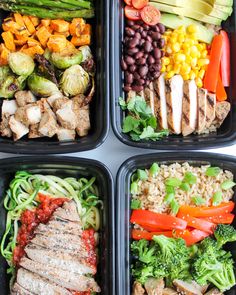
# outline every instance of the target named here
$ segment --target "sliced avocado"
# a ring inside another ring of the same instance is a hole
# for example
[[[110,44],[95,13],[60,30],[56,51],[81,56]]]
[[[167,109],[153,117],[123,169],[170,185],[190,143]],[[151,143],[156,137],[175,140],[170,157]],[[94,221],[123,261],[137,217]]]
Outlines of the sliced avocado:
[[[162,12],[172,13],[180,16],[192,18],[202,22],[211,24],[219,26],[219,24],[220,26],[222,21],[221,19],[210,16],[208,16],[204,14],[191,9],[191,7],[177,7],[164,4],[155,2],[150,2],[149,4],[155,7]]]
[[[165,25],[167,27],[173,29],[175,29],[183,25],[184,26],[186,27],[192,24],[196,25],[197,29],[197,34],[196,32],[197,38],[198,40],[208,44],[211,44],[212,40],[214,36],[214,31],[207,28],[205,26],[194,20],[186,17],[180,17],[176,15],[172,14],[162,13],[161,16],[161,23]]]

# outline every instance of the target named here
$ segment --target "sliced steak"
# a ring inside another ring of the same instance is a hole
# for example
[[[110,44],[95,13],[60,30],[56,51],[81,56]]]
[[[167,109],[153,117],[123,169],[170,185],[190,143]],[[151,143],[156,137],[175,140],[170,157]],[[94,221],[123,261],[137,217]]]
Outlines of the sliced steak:
[[[64,288],[61,287],[44,279],[40,276],[36,274],[22,268],[20,268],[17,273],[17,283],[25,289],[30,290],[28,291],[34,293],[32,294],[49,295],[72,295],[72,293]]]
[[[206,128],[208,129],[211,125],[215,118],[216,114],[216,95],[208,92],[206,98]]]
[[[190,80],[192,81],[185,81],[184,84],[184,90],[183,103],[182,107],[183,107],[182,113],[183,111],[182,118],[182,132],[183,136],[186,136],[194,132],[196,128],[197,122],[197,109],[198,105],[197,98],[197,88],[196,84],[194,80]]]
[[[27,258],[22,258],[20,262],[20,266],[46,279],[64,288],[70,289],[70,290],[82,292],[88,291],[95,292],[100,292],[100,288],[99,287],[93,278],[91,278],[60,269],[47,265],[37,262],[31,260]]]
[[[206,111],[207,111],[206,107],[207,103],[206,102],[207,90],[202,88],[198,88],[198,118],[197,131],[198,133],[202,133],[205,129],[206,125]]]
[[[15,283],[11,291],[11,295],[33,295],[35,294],[27,290],[21,286],[17,283]]]
[[[162,279],[149,278],[146,282],[145,284],[145,288],[147,292],[148,295],[162,295],[165,285],[164,280]]]
[[[175,134],[180,134],[181,132],[182,111],[183,91],[183,79],[180,75],[176,75],[170,79],[166,80],[166,94],[167,112],[168,128]]]
[[[160,126],[163,129],[168,129],[167,113],[166,96],[165,81],[164,74],[162,74],[159,78],[154,81],[154,88],[157,95],[157,104],[156,111],[155,115],[157,116]]]

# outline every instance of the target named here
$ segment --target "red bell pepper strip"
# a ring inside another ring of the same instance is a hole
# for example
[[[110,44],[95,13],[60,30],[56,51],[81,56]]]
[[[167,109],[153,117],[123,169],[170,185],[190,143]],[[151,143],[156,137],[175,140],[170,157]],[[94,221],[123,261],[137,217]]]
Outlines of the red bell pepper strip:
[[[213,216],[205,218],[203,219],[211,222],[212,222],[216,224],[231,224],[233,222],[234,218],[234,214],[229,213],[225,214],[216,216]]]
[[[223,38],[223,47],[221,59],[221,71],[220,69],[221,75],[222,83],[224,87],[229,87],[230,85],[230,41],[227,32],[226,33],[223,29],[222,31],[221,29],[220,34]]]
[[[218,102],[224,101],[227,100],[227,94],[225,90],[225,88],[222,82],[220,74],[218,75],[218,79],[216,91],[216,98]]]
[[[214,216],[223,215],[229,213],[233,211],[235,205],[234,202],[230,201],[226,203],[221,203],[220,205],[216,206],[205,207],[205,206],[200,207],[196,207],[185,205],[180,207],[179,212],[179,213],[184,214],[189,214],[190,216],[197,217],[210,217]]]
[[[199,229],[195,229],[191,231],[189,230],[180,231],[180,230],[173,231],[173,236],[177,238],[181,238],[185,240],[187,246],[190,246],[199,242],[206,238],[206,237],[210,235],[210,234],[203,231],[197,230]]]
[[[190,227],[206,232],[210,234],[212,234],[215,227],[215,224],[209,221],[202,219],[194,217],[191,216],[187,214],[180,213],[176,216],[186,221],[189,227]]]
[[[172,237],[173,235],[172,236],[172,231],[156,232],[150,232],[146,231],[138,230],[133,229],[132,232],[132,238],[135,240],[145,239],[146,240],[152,240],[153,236],[158,235],[163,235],[167,237]]]
[[[178,229],[182,230],[186,228],[187,224],[187,222],[179,218],[170,215],[164,214],[155,213],[147,210],[133,210],[130,221],[133,223],[139,224],[141,226],[145,228],[145,226],[151,227],[153,231],[161,229],[167,230]]]
[[[216,35],[213,40],[211,48],[210,58],[210,62],[206,71],[206,72],[204,80],[204,88],[211,92],[216,93],[216,90],[218,78],[218,74],[220,70],[220,65],[222,53],[223,45],[223,39],[222,35]]]

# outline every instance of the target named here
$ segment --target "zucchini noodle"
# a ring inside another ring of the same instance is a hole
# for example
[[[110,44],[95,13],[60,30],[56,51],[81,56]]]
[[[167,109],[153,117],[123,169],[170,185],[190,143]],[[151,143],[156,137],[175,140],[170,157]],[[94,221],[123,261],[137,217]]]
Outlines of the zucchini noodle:
[[[27,209],[31,210],[35,208],[39,205],[38,192],[47,195],[53,198],[67,198],[72,199],[76,202],[79,216],[80,215],[84,230],[92,227],[96,231],[98,231],[100,227],[100,213],[99,209],[102,209],[102,201],[98,198],[99,192],[95,182],[97,178],[93,177],[91,179],[83,178],[76,179],[71,177],[63,179],[59,177],[51,175],[31,174],[25,171],[19,171],[11,182],[4,200],[4,206],[7,211],[7,216],[5,232],[1,242],[1,254],[6,260],[9,266],[8,273],[14,274],[13,255],[14,248],[16,247],[18,230],[20,226],[20,218],[22,213]]]

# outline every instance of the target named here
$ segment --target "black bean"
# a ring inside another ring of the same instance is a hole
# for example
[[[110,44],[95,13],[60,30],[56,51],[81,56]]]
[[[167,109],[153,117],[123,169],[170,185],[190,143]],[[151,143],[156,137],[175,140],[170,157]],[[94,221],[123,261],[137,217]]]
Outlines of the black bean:
[[[135,48],[129,49],[127,50],[127,54],[131,56],[135,55],[138,51],[139,53],[139,49],[137,47],[133,47]]]
[[[145,88],[143,86],[135,85],[133,87],[132,85],[132,90],[136,92],[140,92]]]
[[[145,30],[144,29],[141,25],[140,28],[138,30],[139,33],[141,33]]]
[[[160,32],[159,26],[158,25],[154,25],[156,26],[153,26],[153,31],[158,32]]]
[[[131,20],[127,20],[127,23],[126,21],[127,26],[130,26],[131,27],[135,25],[135,22]]]
[[[126,56],[125,59],[126,64],[128,65],[132,65],[136,62],[135,61],[132,57],[128,56]]]
[[[145,38],[147,37],[147,31],[143,31],[141,35],[144,39]]]
[[[158,41],[161,37],[161,34],[158,32],[152,32],[151,36],[154,41]]]
[[[132,75],[134,75],[134,79],[137,80],[139,80],[141,78],[139,74],[136,72]]]
[[[149,30],[150,29],[149,25],[145,24],[144,23],[143,27],[145,30]]]
[[[136,25],[136,24],[132,26],[132,29],[136,31],[137,33],[138,29],[139,31],[140,25]]]
[[[155,72],[154,76],[155,78],[159,78],[161,74],[160,71],[156,71],[158,72]]]
[[[140,46],[144,46],[142,45],[146,42],[145,39],[141,39],[139,43]]]
[[[137,68],[136,65],[133,65],[129,67],[129,71],[130,73],[134,73],[135,72]]]
[[[165,26],[162,24],[160,23],[157,25],[161,34],[164,34],[165,32]]]
[[[135,38],[140,39],[141,39],[141,34],[138,32],[135,33]]]
[[[146,59],[143,57],[141,58],[139,58],[136,62],[137,65],[144,65],[146,63]]]
[[[151,42],[147,41],[144,43],[144,48],[145,52],[149,53],[149,51],[150,53],[152,49],[152,45]]]
[[[139,43],[139,39],[138,38],[133,38],[129,43],[128,45],[131,49],[132,48],[136,47]]]
[[[135,32],[132,28],[126,27],[125,30],[126,35],[130,37],[134,36],[135,34]]]
[[[121,67],[123,71],[127,70],[128,67],[125,61],[124,60],[123,58],[121,61]]]
[[[126,84],[123,88],[125,92],[127,92],[131,91],[132,87],[131,89],[131,86],[127,85]]]
[[[124,39],[124,44],[126,44],[127,45],[130,40],[130,37],[126,36]]]
[[[156,59],[160,59],[161,57],[161,50],[158,48],[154,48],[153,52],[155,60]]]
[[[146,41],[152,42],[152,40],[151,36],[147,36],[146,39]]]
[[[151,55],[149,55],[148,60],[148,64],[150,65],[155,63],[155,60],[153,56]]]
[[[158,46],[158,42],[157,41],[153,41],[152,44],[154,48],[157,48]]]
[[[155,68],[157,72],[160,72],[161,70],[161,64],[157,64],[156,66],[155,64]]]
[[[161,51],[161,57],[164,57],[165,56],[165,52],[163,51]]]
[[[166,39],[163,38],[159,39],[158,43],[159,41],[159,44],[160,48],[164,48],[165,44],[165,40]]]
[[[136,84],[140,85],[144,85],[145,84],[145,80],[144,79],[140,79],[136,81]]]
[[[139,69],[139,74],[141,77],[145,77],[147,75],[148,71],[148,67],[146,66],[141,66]]]
[[[132,73],[128,73],[126,81],[128,84],[132,84],[134,79],[134,77]]]
[[[138,59],[142,58],[144,54],[143,52],[139,51],[140,52],[136,53],[134,58],[137,60]]]

